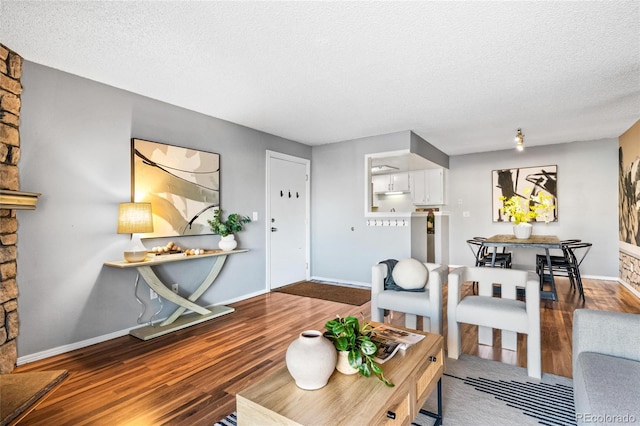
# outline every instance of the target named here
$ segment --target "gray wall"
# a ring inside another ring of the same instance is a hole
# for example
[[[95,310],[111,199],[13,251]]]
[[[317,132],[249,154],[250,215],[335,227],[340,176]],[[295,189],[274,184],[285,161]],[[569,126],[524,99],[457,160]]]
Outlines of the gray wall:
[[[410,227],[367,227],[364,215],[365,196],[364,189],[364,160],[366,154],[399,150],[410,150],[410,132],[407,131],[313,147],[312,166],[312,225],[311,276],[338,281],[369,284],[371,279],[371,266],[384,259],[409,257],[411,252],[410,239]]]
[[[367,227],[364,215],[364,154],[414,148],[417,139],[408,131],[313,147],[307,146],[173,106],[25,61],[23,69],[21,187],[25,191],[43,192],[36,211],[19,211],[18,275],[21,333],[18,339],[19,358],[117,332],[135,326],[140,307],[132,296],[135,271],[106,268],[102,262],[120,259],[129,236],[115,234],[118,203],[130,199],[130,137],[135,137],[221,153],[222,179],[222,207],[226,212],[259,213],[259,220],[238,236],[241,246],[251,249],[248,253],[231,256],[217,281],[201,300],[205,305],[243,298],[265,290],[265,150],[272,150],[312,160],[311,203],[311,275],[343,282],[369,283],[371,266],[383,259],[410,257],[410,228]],[[471,255],[464,241],[471,236],[510,232],[509,225],[491,223],[491,169],[558,164],[560,222],[551,225],[535,224],[534,233],[555,233],[561,238],[580,238],[595,244],[584,266],[587,275],[617,277],[617,138],[526,149],[521,155],[513,150],[451,157],[449,177],[447,181],[450,216],[450,264],[471,264]],[[210,262],[204,258],[161,269],[162,277],[179,283],[188,290],[205,276]],[[199,236],[173,240],[187,247],[214,248],[218,242],[218,236]],[[530,252],[516,257],[516,263],[526,264],[534,256]],[[169,240],[149,241],[149,247]],[[462,218],[462,211],[470,211],[470,218]],[[174,306],[170,304],[160,316],[164,316]]]
[[[140,307],[133,296],[134,270],[120,270],[103,266],[103,262],[120,259],[130,236],[116,234],[118,203],[130,200],[130,138],[134,137],[221,153],[221,204],[224,212],[259,213],[259,220],[238,236],[241,247],[249,248],[250,252],[229,257],[218,280],[200,300],[207,305],[265,291],[265,149],[311,159],[311,147],[173,106],[26,61],[23,71],[20,178],[22,189],[42,193],[36,211],[19,211],[18,269],[20,330],[17,353],[21,357],[105,335],[135,326]],[[178,283],[188,291],[206,276],[211,259],[199,259],[159,269],[162,276]],[[216,248],[219,236],[171,238],[186,247]],[[148,241],[148,246],[167,243],[169,239]],[[176,306],[169,303],[160,316],[165,316]],[[148,297],[148,291],[144,285],[144,297]]]
[[[450,265],[472,265],[474,259],[465,241],[471,237],[513,232],[510,224],[491,222],[491,171],[502,168],[527,167],[552,164],[558,165],[559,223],[534,224],[534,234],[556,234],[560,239],[577,238],[594,244],[583,265],[583,273],[590,276],[609,278],[618,278],[617,237],[617,139],[602,140],[569,143],[539,147],[527,147],[523,153],[510,150],[450,157],[446,184],[448,204],[441,209],[448,214],[449,242],[448,260]],[[364,155],[372,153],[408,149],[407,140],[415,142],[410,131],[313,147],[312,170],[312,276],[343,282],[369,283],[371,265],[388,258],[399,258],[411,256],[410,228],[367,227],[363,212],[364,198]],[[533,270],[536,250],[519,250],[514,253],[514,261],[517,266]],[[463,211],[469,211],[470,217],[463,217]]]
[[[493,223],[491,216],[492,191],[491,186],[491,171],[496,169],[550,165],[558,165],[558,222],[549,224],[539,223],[534,224],[533,234],[555,234],[561,239],[577,238],[593,243],[593,247],[584,262],[582,270],[584,275],[618,278],[618,221],[617,217],[618,181],[618,139],[593,140],[540,147],[528,147],[521,153],[511,150],[451,157],[449,178],[450,240],[450,265],[473,265],[473,256],[464,241],[474,236],[489,236],[495,234],[511,233],[511,225],[507,223]],[[518,250],[515,255],[514,264],[533,268],[535,250]],[[464,210],[470,212],[470,217],[463,217]]]

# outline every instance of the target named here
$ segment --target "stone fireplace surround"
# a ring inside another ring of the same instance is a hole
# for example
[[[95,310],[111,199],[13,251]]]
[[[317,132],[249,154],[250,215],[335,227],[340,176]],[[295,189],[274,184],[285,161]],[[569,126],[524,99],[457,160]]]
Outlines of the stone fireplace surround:
[[[17,362],[17,339],[19,331],[18,306],[17,265],[17,238],[18,223],[15,209],[0,209],[0,375],[12,372]],[[0,43],[0,189],[15,191],[19,191],[19,185],[18,162],[20,158],[20,146],[19,129],[22,85],[20,80],[23,60],[19,55]]]

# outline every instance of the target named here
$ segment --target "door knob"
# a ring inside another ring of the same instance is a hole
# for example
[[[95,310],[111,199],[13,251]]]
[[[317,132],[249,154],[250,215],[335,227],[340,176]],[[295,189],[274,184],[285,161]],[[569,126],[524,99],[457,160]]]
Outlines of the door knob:
[[[278,229],[275,227],[271,227],[271,232],[277,232]]]

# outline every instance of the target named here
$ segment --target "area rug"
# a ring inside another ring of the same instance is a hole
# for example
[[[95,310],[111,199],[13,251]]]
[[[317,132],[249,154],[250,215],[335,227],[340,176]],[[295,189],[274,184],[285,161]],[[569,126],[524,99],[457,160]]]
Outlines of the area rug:
[[[309,281],[302,281],[272,290],[278,292],[326,300],[353,305],[359,306],[371,300],[371,290],[359,288]]]
[[[67,376],[68,372],[64,370],[4,374],[0,375],[0,425],[4,426],[22,417],[32,409],[53,389]]]
[[[573,398],[573,383],[571,379],[551,374],[543,374],[542,381],[529,377],[525,368],[510,365],[463,354],[458,360],[446,358],[445,363],[445,374],[442,381],[443,405],[443,424],[452,425],[486,424],[497,425],[576,425]],[[433,419],[419,413],[413,424],[422,426],[433,425]],[[431,396],[423,408],[435,412],[437,408],[436,391]]]
[[[527,376],[526,369],[497,362],[485,360],[472,356],[463,354],[459,360],[446,359],[445,372],[442,381],[443,407],[443,425],[505,425],[575,425],[572,379],[544,373],[541,381]],[[418,426],[432,426],[435,420],[420,413],[411,424]],[[432,412],[437,412],[437,393],[435,390],[423,408]],[[233,426],[237,424],[236,412],[216,423],[216,426]]]

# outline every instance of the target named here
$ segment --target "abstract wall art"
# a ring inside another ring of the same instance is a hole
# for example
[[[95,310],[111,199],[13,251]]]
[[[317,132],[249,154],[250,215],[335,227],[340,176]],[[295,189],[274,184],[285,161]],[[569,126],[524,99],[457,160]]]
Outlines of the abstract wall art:
[[[138,139],[131,139],[132,184],[133,202],[151,202],[154,219],[154,234],[145,234],[146,237],[163,237],[185,235],[211,234],[207,220],[213,218],[213,209],[220,206],[220,154],[159,143]]]
[[[527,201],[531,196],[535,196],[541,192],[552,197],[554,208],[549,219],[550,221],[554,222],[558,220],[557,176],[557,165],[544,166],[495,170],[492,171],[492,214],[493,222],[498,222],[509,221],[509,217],[504,217],[500,210],[503,203],[499,200],[500,196],[504,196],[508,199],[515,195]],[[545,221],[541,218],[537,218],[536,221]]]
[[[619,137],[619,194],[618,198],[619,208],[619,240],[628,244],[635,246],[640,246],[640,121]]]

